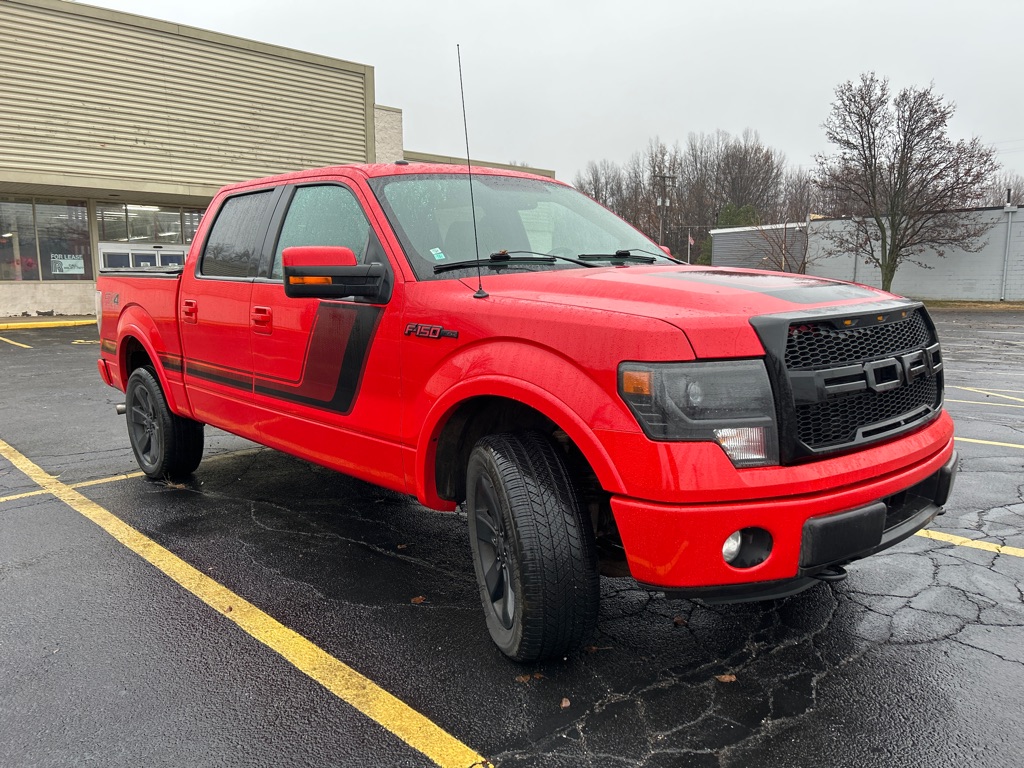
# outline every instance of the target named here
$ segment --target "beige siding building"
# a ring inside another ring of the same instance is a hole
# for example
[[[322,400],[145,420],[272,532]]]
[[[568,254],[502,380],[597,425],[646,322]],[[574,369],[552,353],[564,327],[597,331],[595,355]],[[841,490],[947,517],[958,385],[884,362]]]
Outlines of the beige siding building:
[[[5,117],[0,123],[0,317],[27,313],[92,314],[95,275],[99,268],[173,264],[182,262],[203,211],[215,191],[226,183],[299,169],[352,162],[391,162],[404,157],[401,110],[374,104],[374,71],[372,67],[63,0],[0,0],[0,27],[5,31],[0,53],[0,99]]]

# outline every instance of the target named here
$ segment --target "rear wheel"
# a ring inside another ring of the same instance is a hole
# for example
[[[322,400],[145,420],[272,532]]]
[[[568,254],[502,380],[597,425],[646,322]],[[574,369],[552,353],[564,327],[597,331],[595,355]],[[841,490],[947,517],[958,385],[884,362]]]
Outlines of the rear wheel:
[[[468,524],[474,564],[489,633],[502,652],[516,661],[532,661],[562,655],[580,646],[596,627],[599,599],[599,582],[592,528],[584,521],[561,454],[542,434],[531,432],[485,436],[471,452],[467,473]]]
[[[204,445],[204,428],[202,423],[175,415],[170,411],[155,372],[149,365],[135,369],[129,378],[126,390],[126,416],[130,442],[140,468],[151,478],[177,479],[190,475],[198,466],[202,458]]]

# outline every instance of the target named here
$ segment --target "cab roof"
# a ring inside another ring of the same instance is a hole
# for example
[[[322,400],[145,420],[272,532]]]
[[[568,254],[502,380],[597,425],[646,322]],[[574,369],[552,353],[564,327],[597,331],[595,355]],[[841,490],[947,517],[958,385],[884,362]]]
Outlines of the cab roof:
[[[299,182],[312,178],[319,178],[333,176],[360,176],[366,179],[392,176],[433,174],[458,175],[467,175],[471,172],[465,165],[461,165],[407,161],[399,161],[394,163],[350,164],[323,167],[292,172],[229,184],[220,189],[220,194],[255,187],[273,186]],[[510,169],[472,166],[471,171],[473,175],[519,177],[565,185],[563,182],[547,177]]]

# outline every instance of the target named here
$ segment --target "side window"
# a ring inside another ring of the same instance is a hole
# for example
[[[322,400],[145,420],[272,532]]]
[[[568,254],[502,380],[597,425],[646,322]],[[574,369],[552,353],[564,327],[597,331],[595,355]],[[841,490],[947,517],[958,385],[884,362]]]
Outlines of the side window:
[[[259,257],[258,250],[266,230],[268,213],[273,190],[243,195],[227,199],[221,208],[213,225],[202,256],[200,271],[203,276],[245,278],[254,272],[249,269]]]
[[[283,279],[282,252],[287,247],[309,245],[334,246],[345,246],[353,251],[358,262],[375,261],[384,261],[379,243],[355,195],[347,188],[336,185],[305,186],[296,189],[283,224],[276,248],[270,278]]]

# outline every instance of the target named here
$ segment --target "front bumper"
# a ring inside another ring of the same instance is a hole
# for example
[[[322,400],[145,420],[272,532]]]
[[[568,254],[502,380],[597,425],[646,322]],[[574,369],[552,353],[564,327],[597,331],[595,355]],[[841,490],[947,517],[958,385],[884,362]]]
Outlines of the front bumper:
[[[951,441],[921,465],[832,493],[793,496],[751,503],[689,506],[667,505],[616,497],[611,502],[632,575],[641,584],[666,591],[670,596],[703,599],[718,602],[777,598],[800,591],[816,583],[815,575],[890,547],[929,524],[940,512],[950,493],[957,469],[958,458]],[[762,528],[771,535],[772,549],[765,561],[751,568],[736,568],[723,561],[722,544],[735,531],[745,528]]]

